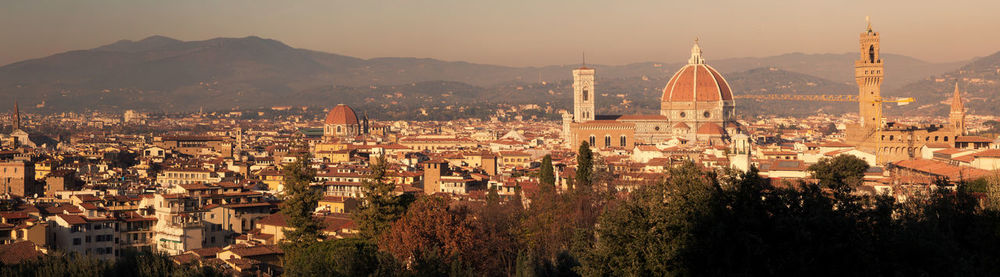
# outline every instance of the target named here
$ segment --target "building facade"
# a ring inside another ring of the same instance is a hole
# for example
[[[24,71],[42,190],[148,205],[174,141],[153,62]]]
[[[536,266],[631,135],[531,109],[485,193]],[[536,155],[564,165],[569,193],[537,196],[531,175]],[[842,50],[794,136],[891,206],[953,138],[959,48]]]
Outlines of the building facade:
[[[929,143],[940,143],[953,144],[957,138],[964,133],[964,110],[957,83],[950,116],[951,120],[950,124],[929,124],[917,126],[886,122],[882,113],[881,85],[884,74],[884,64],[879,54],[879,47],[880,37],[878,32],[874,32],[869,21],[865,31],[860,34],[859,43],[860,55],[859,60],[855,61],[855,75],[859,90],[859,123],[847,126],[846,143],[856,147],[861,151],[874,154],[876,158],[876,163],[882,165],[892,162],[916,158],[920,156],[921,147]]]
[[[567,147],[573,148],[585,142],[596,148],[612,148],[631,149],[634,145],[663,143],[676,138],[711,144],[722,144],[729,140],[729,135],[739,128],[735,121],[735,103],[732,91],[728,83],[717,70],[706,64],[702,56],[702,50],[696,40],[688,64],[678,70],[664,87],[661,98],[661,109],[659,114],[645,115],[596,115],[595,90],[594,82],[596,70],[585,66],[574,70],[574,107],[573,114],[563,114],[563,136]]]

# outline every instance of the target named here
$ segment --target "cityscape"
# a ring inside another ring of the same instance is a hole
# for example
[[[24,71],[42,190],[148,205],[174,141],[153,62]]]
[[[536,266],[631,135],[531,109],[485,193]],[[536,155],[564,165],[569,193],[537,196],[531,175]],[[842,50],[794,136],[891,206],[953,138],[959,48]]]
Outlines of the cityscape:
[[[564,52],[578,62],[555,66],[492,65],[413,58],[358,58],[290,47],[280,41],[253,36],[185,41],[159,36],[15,61],[0,67],[0,270],[4,276],[413,276],[799,276],[803,275],[1000,276],[1000,102],[1000,52],[951,62],[927,62],[895,54],[902,43],[875,18],[861,14],[842,24],[855,31],[829,36],[849,38],[850,54],[791,54],[754,58],[712,58],[725,48],[708,36],[670,39],[687,50],[669,54],[686,61],[607,65],[594,62],[596,55],[568,48]]]

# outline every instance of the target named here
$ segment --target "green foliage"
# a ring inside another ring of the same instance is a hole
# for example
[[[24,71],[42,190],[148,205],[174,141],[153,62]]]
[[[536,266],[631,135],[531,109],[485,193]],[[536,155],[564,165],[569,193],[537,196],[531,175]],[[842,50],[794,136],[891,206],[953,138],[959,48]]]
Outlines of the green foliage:
[[[814,178],[819,180],[820,185],[838,191],[849,191],[855,187],[860,186],[863,182],[864,174],[869,168],[868,164],[863,160],[854,156],[848,155],[841,155],[834,158],[825,158],[808,168]]]
[[[406,210],[406,205],[409,203],[405,198],[395,196],[395,184],[388,181],[387,174],[389,168],[384,156],[379,156],[375,162],[370,165],[370,172],[363,182],[362,187],[363,198],[358,209],[354,213],[353,217],[358,227],[361,237],[367,239],[376,239],[388,229],[394,221],[398,219]]]
[[[755,169],[735,178],[717,178],[690,163],[670,172],[670,177],[663,183],[641,189],[601,216],[594,246],[588,254],[581,256],[581,265],[577,271],[586,276],[627,275],[657,276],[672,275],[717,276],[813,276],[817,275],[970,276],[997,275],[995,264],[1000,255],[991,248],[1000,241],[1000,218],[995,212],[978,209],[975,199],[961,183],[955,191],[940,190],[924,197],[912,198],[902,204],[887,196],[830,197],[819,184],[803,184],[797,188],[782,189],[771,187],[768,181],[759,177]],[[854,172],[841,172],[844,176],[864,172],[854,165]],[[856,209],[842,207],[865,207]]]
[[[311,156],[306,153],[297,158],[295,162],[287,165],[283,168],[284,181],[284,200],[281,205],[281,212],[288,217],[287,221],[290,228],[284,230],[285,240],[282,245],[287,257],[293,258],[299,250],[307,248],[323,238],[322,231],[323,227],[322,222],[314,218],[313,214],[322,196],[320,191],[311,187],[311,183],[315,178],[315,171],[310,165]],[[289,272],[294,272],[295,268],[289,268]]]
[[[593,154],[588,143],[584,140],[578,149],[577,158],[577,165],[576,176],[574,186],[577,187],[582,187],[589,188],[592,184],[593,162]]]
[[[54,253],[33,261],[27,261],[14,265],[0,265],[0,276],[135,276],[139,277],[170,276],[183,277],[192,276],[223,276],[221,273],[209,267],[201,267],[194,265],[177,265],[168,256],[161,254],[142,252],[123,251],[118,260],[108,261],[89,256],[79,255],[74,253],[68,254]]]
[[[387,253],[378,251],[378,246],[369,241],[360,239],[341,239],[337,240],[327,240],[310,246],[285,265],[290,268],[295,268],[294,274],[298,276],[394,276],[399,274],[403,268]]]
[[[551,155],[545,155],[542,160],[541,165],[539,169],[539,177],[540,189],[545,190],[554,189],[555,181],[556,181]]]

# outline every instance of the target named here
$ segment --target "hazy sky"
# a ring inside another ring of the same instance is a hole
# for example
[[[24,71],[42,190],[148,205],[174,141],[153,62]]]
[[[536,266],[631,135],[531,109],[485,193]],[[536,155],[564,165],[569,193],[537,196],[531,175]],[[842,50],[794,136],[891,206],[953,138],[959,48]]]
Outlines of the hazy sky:
[[[216,37],[240,37],[254,35],[283,41],[291,46],[365,58],[391,56],[421,57],[518,66],[578,63],[581,51],[586,51],[589,63],[616,64],[646,61],[686,61],[693,38],[700,36],[707,60],[732,57],[777,55],[790,52],[823,53],[857,52],[857,35],[865,28],[864,16],[871,15],[874,29],[883,35],[881,51],[907,55],[930,61],[953,61],[988,55],[1000,50],[1000,1],[856,0],[818,1],[729,0],[715,1],[572,1],[517,0],[397,1],[365,0],[342,1],[158,0],[0,0],[0,65],[70,50],[92,48],[122,39],[138,40],[156,34],[184,40],[201,40]]]

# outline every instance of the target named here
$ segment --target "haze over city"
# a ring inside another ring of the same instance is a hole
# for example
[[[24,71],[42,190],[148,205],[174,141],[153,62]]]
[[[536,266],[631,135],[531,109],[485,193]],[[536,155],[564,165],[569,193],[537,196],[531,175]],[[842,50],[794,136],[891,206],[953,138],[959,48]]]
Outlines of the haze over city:
[[[653,1],[241,1],[88,1],[54,0],[50,1],[5,1],[0,12],[0,36],[4,42],[0,65],[70,50],[92,48],[123,39],[137,40],[153,35],[162,35],[183,40],[202,40],[217,37],[241,37],[254,35],[282,41],[294,47],[365,58],[380,57],[414,57],[515,66],[578,63],[580,52],[587,52],[592,62],[602,64],[621,64],[650,61],[672,62],[686,59],[685,52],[694,37],[701,37],[704,46],[712,50],[709,59],[768,56],[794,52],[815,53],[843,53],[857,50],[851,41],[865,16],[870,16],[881,31],[894,34],[883,42],[893,52],[933,62],[959,61],[992,54],[1000,45],[1000,36],[990,35],[1000,23],[994,11],[1000,10],[1000,2],[962,0],[943,3],[936,1]]]
[[[862,1],[188,1],[50,1],[4,2],[0,14],[0,196],[0,276],[588,276],[1000,276],[1000,35],[1000,2]]]

